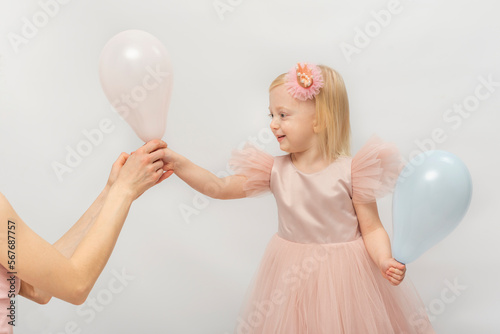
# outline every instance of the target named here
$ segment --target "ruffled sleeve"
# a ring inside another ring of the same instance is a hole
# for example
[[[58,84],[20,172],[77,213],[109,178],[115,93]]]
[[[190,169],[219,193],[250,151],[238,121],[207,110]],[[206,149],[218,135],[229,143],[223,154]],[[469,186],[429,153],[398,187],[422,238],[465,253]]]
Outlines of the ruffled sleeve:
[[[264,193],[270,190],[270,176],[274,161],[274,157],[268,153],[258,148],[249,142],[246,142],[243,149],[236,149],[232,151],[231,157],[228,163],[230,168],[237,174],[246,176],[247,178],[243,186],[243,189],[248,197],[254,197]]]
[[[404,166],[402,157],[396,145],[392,143],[384,141],[374,134],[368,140],[352,159],[351,168],[352,192],[352,199],[353,203],[367,203],[375,201],[393,191],[399,175]]]

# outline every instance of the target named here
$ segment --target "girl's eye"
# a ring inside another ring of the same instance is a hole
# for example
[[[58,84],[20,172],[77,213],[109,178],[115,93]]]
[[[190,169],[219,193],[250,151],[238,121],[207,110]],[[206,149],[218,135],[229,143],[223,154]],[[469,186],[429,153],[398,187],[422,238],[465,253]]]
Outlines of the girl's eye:
[[[271,118],[273,118],[273,114],[271,113],[270,113],[267,115]],[[280,113],[281,118],[282,118],[287,114],[282,113]]]

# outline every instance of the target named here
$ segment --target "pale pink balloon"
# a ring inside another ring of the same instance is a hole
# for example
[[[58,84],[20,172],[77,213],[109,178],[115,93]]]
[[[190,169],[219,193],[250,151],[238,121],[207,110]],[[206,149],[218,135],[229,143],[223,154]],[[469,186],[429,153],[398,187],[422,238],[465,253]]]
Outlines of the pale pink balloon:
[[[173,82],[173,73],[169,55],[166,49],[158,39],[149,33],[139,30],[128,30],[120,33],[111,38],[104,47],[101,53],[99,63],[99,74],[102,87],[108,99],[115,109],[128,123],[139,137],[145,142],[154,139],[161,139],[165,132],[167,114],[170,102]]]

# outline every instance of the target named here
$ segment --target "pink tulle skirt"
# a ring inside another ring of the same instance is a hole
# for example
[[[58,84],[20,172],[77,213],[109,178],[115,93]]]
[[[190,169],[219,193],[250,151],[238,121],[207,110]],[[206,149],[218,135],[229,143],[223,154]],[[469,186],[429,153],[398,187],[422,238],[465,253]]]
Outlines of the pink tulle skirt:
[[[407,276],[399,286],[392,286],[381,274],[379,270],[368,254],[362,238],[350,242],[322,244],[304,244],[288,241],[275,234],[269,243],[257,272],[251,283],[238,319],[235,333],[240,334],[258,333],[275,334],[331,334],[335,333],[358,334],[376,333],[385,334],[434,333],[423,304],[415,288]]]

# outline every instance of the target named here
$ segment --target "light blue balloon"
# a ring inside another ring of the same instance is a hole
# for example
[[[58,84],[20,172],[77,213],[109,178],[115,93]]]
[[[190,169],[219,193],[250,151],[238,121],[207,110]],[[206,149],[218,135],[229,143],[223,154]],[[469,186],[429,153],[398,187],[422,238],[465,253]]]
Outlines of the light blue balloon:
[[[470,174],[465,164],[456,156],[449,152],[438,150],[430,150],[422,153],[413,158],[400,173],[394,190],[392,206],[393,214],[393,233],[392,252],[395,259],[405,264],[413,261],[452,232],[464,217],[469,207],[472,195],[472,182]]]

